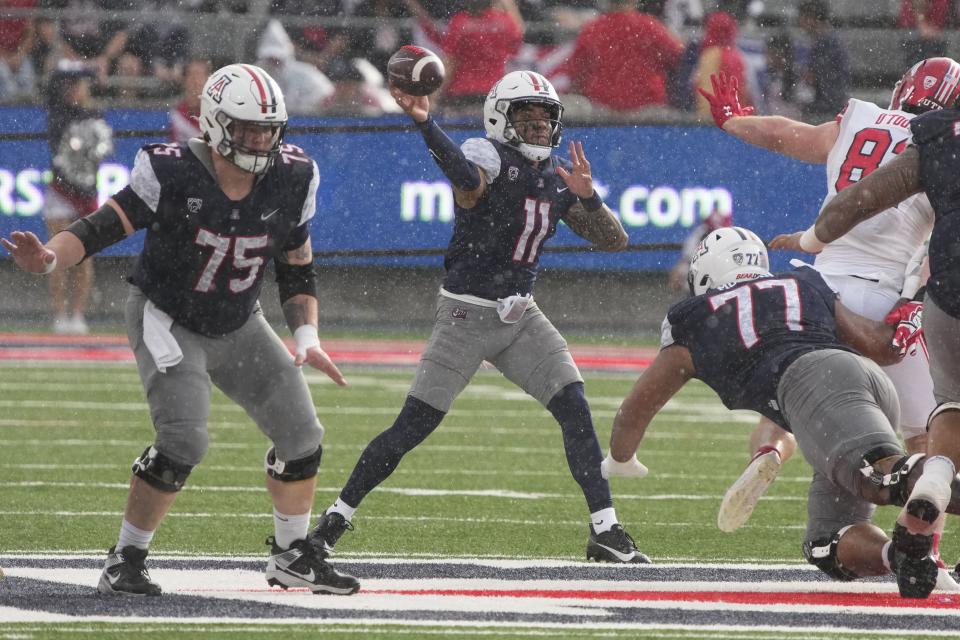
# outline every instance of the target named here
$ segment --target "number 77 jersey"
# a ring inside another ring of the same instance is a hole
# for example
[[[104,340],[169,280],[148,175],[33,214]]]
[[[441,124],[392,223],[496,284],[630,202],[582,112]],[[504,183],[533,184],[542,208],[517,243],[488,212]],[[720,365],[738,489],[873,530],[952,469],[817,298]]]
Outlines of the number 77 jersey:
[[[713,389],[729,409],[753,409],[789,430],[777,403],[777,389],[781,376],[797,358],[812,351],[826,349],[854,350],[840,342],[836,334],[835,307],[837,295],[819,273],[807,266],[794,271],[767,276],[739,284],[727,285],[683,301],[671,307],[662,326],[661,349],[677,344],[686,347],[691,353],[697,377]]]
[[[918,194],[858,225],[844,236],[830,244],[817,257],[815,264],[820,271],[832,275],[852,275],[891,282],[894,287],[902,286],[904,268],[932,229],[935,216],[925,194]],[[837,116],[840,126],[837,138],[828,156],[826,166],[827,194],[822,205],[827,204],[839,191],[859,181],[903,152],[911,142],[910,122],[915,114],[893,109],[883,109],[874,104],[851,98],[846,108]]]

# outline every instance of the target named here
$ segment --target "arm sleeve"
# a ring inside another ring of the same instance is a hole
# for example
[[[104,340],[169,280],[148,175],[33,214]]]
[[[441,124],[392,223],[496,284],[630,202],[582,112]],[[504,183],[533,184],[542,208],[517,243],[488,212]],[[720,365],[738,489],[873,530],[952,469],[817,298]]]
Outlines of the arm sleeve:
[[[667,316],[662,320],[661,329],[660,348],[661,350],[676,343],[673,336],[673,328]]]
[[[484,174],[488,184],[493,182],[499,175],[501,168],[501,159],[495,147],[489,140],[482,138],[470,138],[461,145],[461,149],[468,160],[474,163]]]
[[[140,229],[146,227],[156,218],[161,192],[161,185],[157,177],[146,150],[141,149],[136,156],[134,165],[129,184],[112,197],[119,204],[128,218],[134,229]]]

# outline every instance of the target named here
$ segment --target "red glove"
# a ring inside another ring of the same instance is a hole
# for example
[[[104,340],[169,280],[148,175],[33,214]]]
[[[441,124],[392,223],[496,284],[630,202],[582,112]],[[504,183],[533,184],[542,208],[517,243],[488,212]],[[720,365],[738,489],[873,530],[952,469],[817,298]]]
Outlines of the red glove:
[[[711,114],[717,126],[722,129],[727,120],[733,117],[750,115],[754,111],[753,107],[741,107],[738,95],[738,81],[736,77],[728,77],[722,71],[719,75],[711,74],[711,82],[713,89],[713,95],[699,87],[698,92],[706,99],[710,106]]]
[[[925,353],[927,352],[922,325],[922,319],[923,303],[918,301],[909,301],[889,312],[883,321],[887,324],[896,326],[891,344],[898,350],[900,356],[904,357],[908,352],[912,355],[916,353],[917,345],[921,347]]]

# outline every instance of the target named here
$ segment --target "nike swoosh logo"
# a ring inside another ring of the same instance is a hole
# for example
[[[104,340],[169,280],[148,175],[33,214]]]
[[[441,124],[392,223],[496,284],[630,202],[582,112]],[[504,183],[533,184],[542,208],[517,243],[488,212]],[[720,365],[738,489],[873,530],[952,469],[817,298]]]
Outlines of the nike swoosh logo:
[[[593,523],[594,526],[597,527],[601,525],[606,521],[602,519]]]
[[[108,570],[106,574],[108,580],[111,585],[115,585],[116,584],[120,577],[119,573],[116,575],[111,574]]]
[[[287,573],[295,577],[297,577],[309,582],[314,583],[316,576],[314,570],[312,569],[306,574],[302,574],[292,570],[286,569]]]
[[[557,192],[560,193],[561,193],[567,190],[569,188],[567,187],[557,187]]]
[[[268,219],[275,214],[278,210],[279,209],[274,209],[274,210],[261,214],[260,218],[263,222],[264,221]]]
[[[611,553],[623,562],[627,562],[633,559],[635,555],[635,552],[631,552],[627,554],[625,554],[613,548],[601,544],[597,545],[605,549]]]

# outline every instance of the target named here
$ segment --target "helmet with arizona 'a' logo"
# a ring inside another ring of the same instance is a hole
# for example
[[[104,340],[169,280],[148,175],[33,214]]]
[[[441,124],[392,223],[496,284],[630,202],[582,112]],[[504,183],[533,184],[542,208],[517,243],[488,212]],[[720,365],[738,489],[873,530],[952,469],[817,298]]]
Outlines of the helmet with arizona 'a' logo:
[[[241,169],[256,174],[264,173],[270,168],[279,152],[288,118],[282,93],[276,82],[260,67],[247,64],[231,64],[215,71],[207,80],[202,91],[199,124],[202,132],[214,151]],[[270,144],[268,149],[256,149],[245,145],[237,138],[238,128],[244,125],[270,128]]]
[[[936,57],[922,60],[909,69],[895,86],[891,98],[890,108],[918,114],[933,110],[954,107],[960,97],[960,63],[948,57]]]
[[[701,295],[709,289],[728,284],[751,280],[769,274],[769,262],[766,248],[762,240],[751,231],[742,227],[723,227],[710,232],[701,241],[694,256],[691,260],[688,275],[688,284],[693,295]]]
[[[514,147],[528,160],[540,162],[549,158],[553,149],[559,146],[562,132],[562,117],[563,107],[552,84],[541,74],[530,71],[515,71],[507,74],[495,84],[486,97],[483,108],[484,125],[488,137]],[[527,105],[538,105],[546,108],[549,114],[550,124],[550,145],[539,145],[526,142],[516,130],[512,121],[514,109]]]

